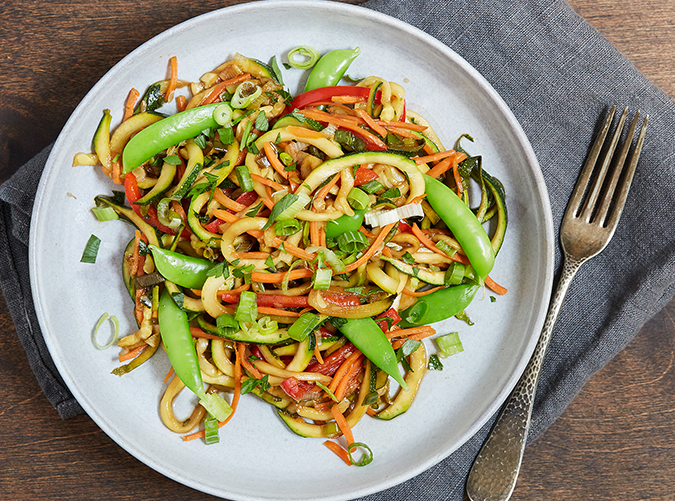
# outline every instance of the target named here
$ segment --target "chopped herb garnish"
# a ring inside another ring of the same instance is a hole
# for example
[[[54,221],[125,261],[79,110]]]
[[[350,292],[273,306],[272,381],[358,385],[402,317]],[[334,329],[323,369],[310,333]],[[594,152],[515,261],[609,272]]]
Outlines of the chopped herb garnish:
[[[168,164],[171,165],[180,165],[182,162],[181,158],[178,155],[174,154],[173,155],[169,155],[165,157],[164,157],[163,161]]]

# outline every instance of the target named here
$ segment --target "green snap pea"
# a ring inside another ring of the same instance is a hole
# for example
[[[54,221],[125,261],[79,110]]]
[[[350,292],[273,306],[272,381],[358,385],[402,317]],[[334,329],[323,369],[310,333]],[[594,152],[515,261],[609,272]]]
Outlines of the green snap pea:
[[[230,405],[224,400],[215,394],[207,394],[204,390],[201,372],[186,313],[178,307],[167,288],[165,288],[160,297],[158,312],[158,318],[161,338],[167,355],[176,374],[184,384],[200,398],[200,404],[214,417],[220,421],[225,420],[232,411]]]
[[[172,251],[166,249],[162,249],[154,245],[149,246],[153,256],[155,265],[160,274],[166,279],[180,286],[193,289],[201,289],[204,283],[208,277],[208,273],[214,265],[212,262],[206,259],[188,256]]]
[[[492,244],[485,230],[468,206],[445,184],[425,174],[424,179],[425,183],[426,199],[433,209],[448,227],[462,247],[468,259],[481,281],[488,275],[494,265],[495,255]]]
[[[321,57],[312,70],[306,83],[305,92],[322,87],[333,86],[339,82],[353,61],[360,53],[360,49],[357,47],[352,50],[340,49],[332,50]]]
[[[399,325],[404,328],[424,325],[434,323],[456,315],[461,312],[471,303],[480,287],[477,285],[465,284],[439,290],[430,294],[418,298],[416,303],[400,313],[402,320]]]
[[[345,319],[339,328],[346,338],[350,340],[368,359],[396,380],[406,392],[409,390],[408,386],[401,375],[398,366],[396,354],[390,342],[383,331],[371,317],[366,318],[352,319]]]
[[[122,153],[123,174],[127,174],[155,155],[180,142],[197,136],[204,130],[218,127],[218,123],[214,117],[214,111],[223,103],[216,103],[186,110],[162,119],[144,128],[129,140]]]

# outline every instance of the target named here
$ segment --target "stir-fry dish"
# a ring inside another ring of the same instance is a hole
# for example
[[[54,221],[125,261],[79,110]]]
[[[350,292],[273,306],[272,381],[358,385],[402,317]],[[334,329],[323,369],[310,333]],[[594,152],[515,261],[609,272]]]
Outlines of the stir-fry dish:
[[[207,444],[219,441],[219,429],[233,418],[241,396],[250,393],[271,404],[287,427],[301,436],[319,438],[348,464],[366,465],[373,457],[366,443],[355,441],[353,428],[365,415],[388,421],[408,410],[428,369],[442,369],[442,358],[462,349],[457,333],[437,333],[431,324],[455,316],[471,325],[465,309],[476,297],[507,292],[489,276],[505,234],[507,217],[502,184],[483,170],[480,156],[471,156],[461,145],[473,139],[465,134],[450,149],[446,149],[425,118],[407,108],[404,87],[373,75],[348,86],[339,83],[359,50],[336,50],[317,58],[310,48],[299,48],[287,56],[293,72],[310,67],[305,90],[294,97],[284,88],[282,74],[274,58],[269,65],[238,54],[194,82],[179,80],[176,57],[170,60],[169,77],[150,86],[143,96],[131,89],[121,122],[113,130],[111,112],[106,109],[94,137],[94,153],[77,153],[74,165],[98,165],[122,189],[96,197],[94,212],[100,220],[119,219],[132,223],[135,233],[121,257],[122,278],[131,298],[138,330],[117,340],[120,363],[113,373],[121,377],[164,350],[172,366],[159,407],[164,425],[187,440],[203,437]],[[200,399],[189,417],[176,415],[173,402],[185,386]],[[178,110],[166,115],[166,102]]]

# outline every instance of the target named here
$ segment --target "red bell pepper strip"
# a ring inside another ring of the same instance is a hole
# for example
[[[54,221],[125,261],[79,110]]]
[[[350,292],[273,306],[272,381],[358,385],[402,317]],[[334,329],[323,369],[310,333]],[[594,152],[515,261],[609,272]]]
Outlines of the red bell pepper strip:
[[[359,167],[356,172],[356,175],[354,179],[354,186],[359,186],[375,180],[378,180],[379,178],[378,174],[371,169],[363,168],[364,167]]]
[[[143,215],[141,211],[141,206],[134,203],[141,198],[141,193],[135,176],[131,171],[125,175],[124,181],[125,195],[135,213],[149,224],[167,234],[174,235],[175,231],[159,222],[156,207],[152,204],[147,206],[148,210],[146,215]],[[183,231],[182,236],[189,238],[190,236],[190,232]]]
[[[346,96],[359,97],[367,99],[370,93],[369,87],[345,86],[331,86],[329,87],[322,87],[305,92],[295,97],[291,104],[291,108],[301,109],[314,104],[326,101],[331,101],[332,97],[339,96]]]
[[[396,324],[402,320],[395,308],[391,308],[386,311],[375,318],[375,320],[378,325],[385,332],[389,331]]]
[[[314,362],[307,367],[306,372],[315,372],[330,376],[334,375],[345,360],[352,354],[358,350],[350,341],[343,346],[324,358],[323,363]]]

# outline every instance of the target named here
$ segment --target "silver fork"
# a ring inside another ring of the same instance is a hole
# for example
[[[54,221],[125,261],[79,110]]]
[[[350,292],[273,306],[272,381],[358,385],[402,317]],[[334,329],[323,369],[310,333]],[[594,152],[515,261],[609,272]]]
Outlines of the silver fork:
[[[569,202],[561,224],[560,235],[564,258],[562,273],[534,353],[518,383],[507,400],[490,434],[481,449],[470,471],[467,481],[467,494],[472,501],[507,501],[514,490],[520,468],[528,434],[536,389],[544,358],[557,317],[573,277],[584,262],[600,253],[612,238],[624,206],[645,136],[648,115],[644,121],[627,165],[626,161],[639,118],[639,111],[635,115],[626,138],[617,156],[613,159],[626,119],[628,108],[623,111],[615,131],[602,159],[598,161],[617,107],[613,107],[590,151]],[[607,175],[613,163],[613,171],[608,179]]]

